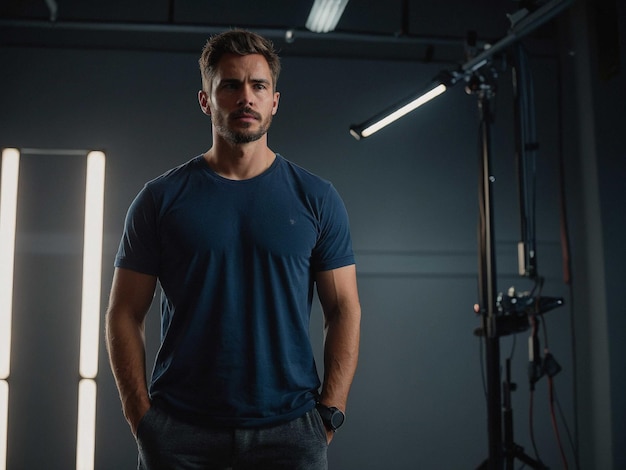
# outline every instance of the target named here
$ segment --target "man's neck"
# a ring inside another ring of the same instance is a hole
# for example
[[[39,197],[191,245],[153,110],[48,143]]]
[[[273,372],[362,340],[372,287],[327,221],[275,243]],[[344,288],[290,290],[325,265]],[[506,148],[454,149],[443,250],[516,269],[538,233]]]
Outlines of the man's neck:
[[[244,144],[231,144],[220,139],[214,140],[214,144],[204,155],[205,160],[212,170],[225,178],[235,180],[243,180],[252,178],[266,171],[273,162],[276,156],[275,154],[267,145],[266,139],[262,138],[257,141]]]

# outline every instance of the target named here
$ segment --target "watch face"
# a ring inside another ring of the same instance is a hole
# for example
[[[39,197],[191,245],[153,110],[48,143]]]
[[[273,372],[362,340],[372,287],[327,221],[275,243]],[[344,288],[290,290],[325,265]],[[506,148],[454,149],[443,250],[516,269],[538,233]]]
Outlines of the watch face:
[[[335,407],[328,407],[318,403],[317,408],[319,413],[325,425],[332,430],[335,431],[343,424],[345,420],[345,416],[342,411]]]
[[[332,411],[330,422],[331,420],[331,426],[334,430],[335,429],[339,428],[343,423],[345,419],[345,415],[340,410],[336,409]]]

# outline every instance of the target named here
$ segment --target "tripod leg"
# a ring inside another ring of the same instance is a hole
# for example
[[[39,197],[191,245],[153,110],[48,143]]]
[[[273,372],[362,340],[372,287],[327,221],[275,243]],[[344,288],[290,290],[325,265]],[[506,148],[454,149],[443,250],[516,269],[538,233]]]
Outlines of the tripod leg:
[[[533,469],[542,470],[548,470],[549,468],[539,461],[532,458],[523,452],[523,448],[519,446],[515,446],[518,448],[515,452],[515,458],[521,461]]]

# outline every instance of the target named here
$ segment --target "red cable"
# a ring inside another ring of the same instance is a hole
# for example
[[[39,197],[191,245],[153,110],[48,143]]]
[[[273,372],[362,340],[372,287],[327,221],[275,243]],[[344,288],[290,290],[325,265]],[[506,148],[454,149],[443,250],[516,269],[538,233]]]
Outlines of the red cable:
[[[554,406],[554,386],[552,377],[548,376],[549,404],[550,402],[550,414],[553,427],[555,435],[561,456],[562,461],[564,469],[568,470],[568,464],[567,460],[562,444],[558,428]]]

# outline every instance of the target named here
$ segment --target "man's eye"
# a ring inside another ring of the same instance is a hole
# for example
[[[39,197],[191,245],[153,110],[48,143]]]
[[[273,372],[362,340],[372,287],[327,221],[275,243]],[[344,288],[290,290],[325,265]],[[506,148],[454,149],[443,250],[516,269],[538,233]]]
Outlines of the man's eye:
[[[221,87],[223,89],[235,89],[237,88],[237,84],[229,82],[222,84]]]

